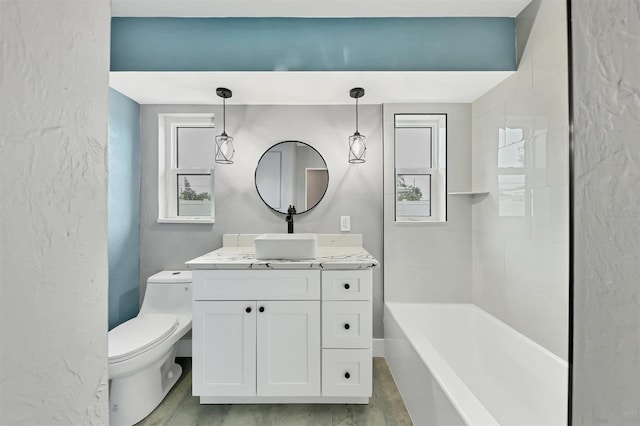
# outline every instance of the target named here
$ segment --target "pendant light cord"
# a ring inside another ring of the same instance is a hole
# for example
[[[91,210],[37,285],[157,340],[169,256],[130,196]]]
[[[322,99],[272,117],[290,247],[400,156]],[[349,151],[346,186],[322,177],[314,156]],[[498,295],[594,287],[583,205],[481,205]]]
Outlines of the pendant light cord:
[[[356,133],[359,133],[358,128],[358,98],[356,98]]]
[[[223,133],[226,134],[226,98],[223,97]]]

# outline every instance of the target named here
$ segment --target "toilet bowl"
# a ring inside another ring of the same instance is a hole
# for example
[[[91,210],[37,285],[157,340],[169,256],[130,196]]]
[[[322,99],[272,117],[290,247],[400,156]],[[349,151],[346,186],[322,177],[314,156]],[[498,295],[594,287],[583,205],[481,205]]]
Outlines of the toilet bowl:
[[[191,329],[192,311],[192,291],[191,287],[192,275],[191,271],[162,271],[149,278],[139,315],[115,328],[108,333],[108,360],[110,425],[119,426],[130,426],[142,420],[156,408],[182,374],[182,367],[175,362],[177,341]]]

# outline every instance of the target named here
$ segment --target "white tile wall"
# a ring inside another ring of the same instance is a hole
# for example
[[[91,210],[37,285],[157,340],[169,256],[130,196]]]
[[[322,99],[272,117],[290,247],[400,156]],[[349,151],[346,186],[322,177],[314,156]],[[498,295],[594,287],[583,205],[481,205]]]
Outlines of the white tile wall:
[[[569,246],[568,183],[569,148],[566,2],[562,0],[536,0],[522,13],[535,20],[518,69],[514,75],[473,103],[472,180],[473,189],[490,191],[489,195],[474,201],[472,208],[472,285],[473,302],[563,358],[567,358]]]

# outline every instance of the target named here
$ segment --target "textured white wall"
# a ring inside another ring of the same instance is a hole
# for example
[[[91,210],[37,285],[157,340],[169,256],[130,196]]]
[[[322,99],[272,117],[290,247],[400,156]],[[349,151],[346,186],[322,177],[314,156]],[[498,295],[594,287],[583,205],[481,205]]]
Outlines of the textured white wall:
[[[0,425],[74,425],[107,424],[107,419],[107,185],[106,158],[110,4],[108,0],[76,1],[55,0],[27,1],[1,0],[0,5],[0,193]]]
[[[640,0],[572,1],[573,114],[574,243],[574,342],[573,423],[587,425],[640,425]]]
[[[295,216],[294,232],[339,233],[339,216],[351,215],[351,232],[363,234],[364,246],[372,255],[382,262],[382,136],[381,107],[376,105],[360,105],[359,130],[367,136],[367,163],[354,165],[348,163],[348,136],[355,131],[354,106],[240,106],[227,103],[226,126],[227,133],[233,136],[236,152],[233,165],[216,165],[215,179],[216,223],[212,225],[174,224],[157,224],[158,205],[157,190],[158,113],[214,112],[221,115],[221,106],[141,105],[141,262],[140,266],[141,296],[149,276],[163,269],[184,268],[184,262],[222,246],[222,235],[226,233],[247,233],[286,232],[285,215],[274,212],[263,203],[256,190],[254,180],[255,167],[263,152],[275,143],[285,140],[299,140],[314,146],[325,159],[329,172],[329,187],[323,200],[310,212]],[[374,337],[382,337],[382,268],[375,268],[373,273]]]
[[[447,114],[447,187],[449,192],[469,191],[471,186],[471,104],[418,104],[414,105],[384,105],[385,142],[384,147],[384,293],[385,301],[425,303],[450,302],[471,303],[471,195],[448,196],[447,223],[395,223],[394,203],[395,193],[393,112]]]
[[[518,17],[519,41],[527,40],[517,72],[508,79],[473,103],[473,189],[491,192],[488,196],[475,200],[473,207],[473,299],[474,303],[563,358],[567,359],[568,326],[569,204],[569,183],[568,70],[566,4],[565,0],[535,0]]]

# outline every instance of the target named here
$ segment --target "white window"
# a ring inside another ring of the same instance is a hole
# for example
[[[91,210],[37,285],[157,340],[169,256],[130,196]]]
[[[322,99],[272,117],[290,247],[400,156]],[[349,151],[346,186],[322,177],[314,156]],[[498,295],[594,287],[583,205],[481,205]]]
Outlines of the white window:
[[[159,178],[158,183],[159,223],[213,223],[215,218],[214,187],[215,135],[214,114],[158,114],[159,130]]]
[[[446,114],[394,114],[394,146],[395,180],[395,222],[446,222]]]

